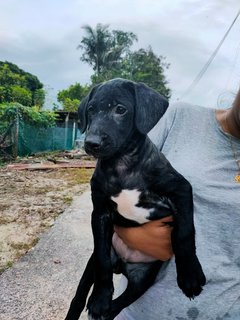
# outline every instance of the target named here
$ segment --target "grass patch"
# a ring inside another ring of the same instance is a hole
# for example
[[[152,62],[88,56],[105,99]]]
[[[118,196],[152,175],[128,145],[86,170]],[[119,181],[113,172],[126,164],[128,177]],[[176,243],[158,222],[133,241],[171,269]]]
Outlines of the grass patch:
[[[28,251],[38,243],[39,239],[40,238],[36,238],[34,239],[29,243],[25,243],[21,242],[17,243],[11,243],[11,247],[16,250],[19,251],[21,250]]]
[[[14,263],[13,261],[8,261],[4,267],[0,268],[0,276],[6,269],[7,271],[7,269],[12,267]]]
[[[1,157],[0,160],[0,168],[4,168],[2,167],[6,166],[6,162],[4,162],[4,161]]]
[[[73,168],[68,170],[72,171],[70,172],[72,173],[68,176],[68,180],[74,184],[82,184],[89,183],[93,174],[94,170],[94,169],[90,168],[92,169],[83,168],[79,168],[77,169]]]
[[[9,268],[13,266],[13,261],[8,261],[6,265],[6,268]]]
[[[64,203],[70,205],[72,203],[73,199],[73,197],[69,196],[65,196],[63,199]]]
[[[50,186],[47,186],[43,187],[39,187],[35,189],[37,190],[34,190],[34,193],[41,194],[45,194],[51,191],[53,191],[53,188]]]

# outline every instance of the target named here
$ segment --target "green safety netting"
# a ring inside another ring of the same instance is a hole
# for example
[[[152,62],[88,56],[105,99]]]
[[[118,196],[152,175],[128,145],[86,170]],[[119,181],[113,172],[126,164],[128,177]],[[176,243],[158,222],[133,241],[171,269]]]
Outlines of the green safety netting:
[[[9,130],[7,139],[5,139],[5,145],[0,147],[0,155],[3,153],[7,153],[14,156],[24,156],[33,154],[41,152],[61,150],[70,150],[74,148],[76,140],[80,140],[83,139],[79,131],[74,125],[70,125],[67,127],[56,126],[52,127],[41,127],[35,126],[20,120],[18,123],[18,127],[16,124]]]
[[[39,152],[59,150],[70,150],[74,147],[74,143],[76,139],[76,133],[73,127],[46,127],[48,128],[40,127],[35,127],[29,124],[19,121],[18,148],[18,156],[23,156]]]

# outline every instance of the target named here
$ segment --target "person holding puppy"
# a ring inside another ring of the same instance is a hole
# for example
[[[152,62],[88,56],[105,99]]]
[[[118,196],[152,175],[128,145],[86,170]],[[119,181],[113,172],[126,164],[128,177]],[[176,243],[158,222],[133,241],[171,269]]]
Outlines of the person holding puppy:
[[[164,116],[149,134],[151,139],[165,155],[175,169],[179,172],[192,184],[194,204],[194,218],[196,233],[196,243],[197,253],[207,279],[207,283],[199,297],[191,301],[183,295],[176,282],[176,271],[171,244],[171,234],[172,228],[169,224],[171,217],[156,221],[152,221],[136,228],[130,228],[114,227],[118,235],[114,242],[115,249],[133,263],[136,256],[143,262],[151,256],[166,262],[155,283],[143,296],[130,306],[122,311],[115,319],[120,320],[171,320],[175,319],[228,320],[234,320],[239,319],[240,313],[240,164],[240,89],[231,108],[224,110],[217,110],[179,103],[169,107]],[[138,250],[144,254],[135,255],[133,250]]]

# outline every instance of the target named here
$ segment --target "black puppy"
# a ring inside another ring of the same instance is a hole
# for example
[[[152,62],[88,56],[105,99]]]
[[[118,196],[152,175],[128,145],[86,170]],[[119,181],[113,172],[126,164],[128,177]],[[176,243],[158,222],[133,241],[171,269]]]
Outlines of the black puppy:
[[[78,319],[86,303],[87,296],[93,283],[93,290],[87,304],[89,319],[102,320],[112,320],[121,310],[135,301],[152,285],[163,262],[157,260],[149,263],[126,263],[117,255],[112,247],[113,224],[127,227],[140,225],[150,220],[158,219],[173,213],[174,219],[174,229],[172,233],[172,244],[175,256],[177,272],[177,283],[187,297],[192,298],[200,294],[205,283],[205,277],[195,252],[195,234],[193,220],[193,206],[191,185],[177,172],[157,149],[146,135],[166,111],[168,104],[166,99],[151,89],[144,85],[121,79],[114,79],[93,88],[89,95],[82,102],[79,108],[80,128],[82,132],[86,131],[85,146],[86,152],[98,158],[97,166],[91,181],[93,209],[92,218],[92,228],[94,240],[94,251],[81,278],[78,288],[67,315],[66,320],[73,320]],[[122,273],[128,278],[128,286],[121,296],[112,301],[113,287],[113,272]]]

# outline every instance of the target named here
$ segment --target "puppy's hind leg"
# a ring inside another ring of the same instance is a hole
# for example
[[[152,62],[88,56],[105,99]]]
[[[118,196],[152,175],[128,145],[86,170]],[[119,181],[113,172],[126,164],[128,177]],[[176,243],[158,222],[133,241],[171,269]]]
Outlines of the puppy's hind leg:
[[[80,315],[84,308],[86,304],[86,300],[89,292],[94,281],[94,262],[93,253],[88,262],[82,277],[80,280],[76,293],[72,301],[66,317],[65,320],[78,320],[80,316]]]
[[[124,273],[128,280],[128,284],[126,289],[117,299],[113,300],[111,310],[109,314],[104,317],[104,320],[112,320],[125,308],[131,304],[144,294],[149,287],[153,284],[160,269],[162,265],[162,261],[157,261],[152,263],[126,263]]]

